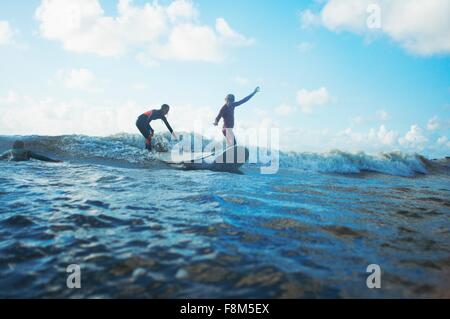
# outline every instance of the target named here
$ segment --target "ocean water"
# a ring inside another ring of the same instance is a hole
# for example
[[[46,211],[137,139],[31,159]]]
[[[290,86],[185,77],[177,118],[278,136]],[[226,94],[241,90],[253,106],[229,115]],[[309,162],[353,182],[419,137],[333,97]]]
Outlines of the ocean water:
[[[175,169],[158,161],[141,148],[143,141],[138,135],[119,135],[106,138],[79,136],[51,137],[23,137],[30,149],[66,160],[61,165],[33,161],[22,163],[0,162],[0,298],[389,298],[417,298],[450,297],[450,163],[448,159],[430,160],[418,155],[394,153],[373,156],[335,151],[324,154],[281,153],[279,173],[272,175],[262,175],[258,164],[244,165],[241,174]],[[366,287],[367,267],[377,263],[382,269],[382,288],[373,290]],[[68,289],[66,267],[77,263],[81,268],[81,289]],[[157,137],[157,149],[168,151],[172,146],[163,135]],[[0,150],[6,150],[15,137],[0,137]]]

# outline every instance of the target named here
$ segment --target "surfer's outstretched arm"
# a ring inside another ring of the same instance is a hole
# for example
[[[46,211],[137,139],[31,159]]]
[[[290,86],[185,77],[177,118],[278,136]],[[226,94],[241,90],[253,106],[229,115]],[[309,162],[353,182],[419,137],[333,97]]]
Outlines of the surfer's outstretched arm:
[[[45,156],[31,152],[29,152],[30,158],[31,158],[46,162],[58,163],[62,162],[59,160],[55,160]]]
[[[166,126],[169,131],[176,140],[177,138],[177,136],[171,126],[167,120],[166,116],[165,118],[164,116],[163,119],[162,119]]]
[[[255,95],[261,90],[259,89],[261,88],[257,87],[252,94],[251,94],[245,98],[239,101],[234,103],[235,108],[236,107],[241,105],[247,102]]]

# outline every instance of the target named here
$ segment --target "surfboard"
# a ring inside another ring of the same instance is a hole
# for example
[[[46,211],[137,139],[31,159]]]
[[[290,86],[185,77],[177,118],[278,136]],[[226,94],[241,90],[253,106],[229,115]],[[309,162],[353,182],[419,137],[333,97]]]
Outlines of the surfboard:
[[[157,156],[158,160],[159,160],[168,164],[174,164],[174,165],[193,162],[201,160],[204,158],[211,156],[215,153],[211,152],[207,153],[199,152],[188,153],[186,152],[181,154],[168,152],[166,153],[158,153]]]
[[[225,150],[215,152],[193,153],[174,154],[170,153],[162,153],[158,155],[158,159],[168,164],[184,168],[190,170],[201,170],[224,171],[237,171],[249,160],[249,152],[247,148],[240,146],[232,146]]]

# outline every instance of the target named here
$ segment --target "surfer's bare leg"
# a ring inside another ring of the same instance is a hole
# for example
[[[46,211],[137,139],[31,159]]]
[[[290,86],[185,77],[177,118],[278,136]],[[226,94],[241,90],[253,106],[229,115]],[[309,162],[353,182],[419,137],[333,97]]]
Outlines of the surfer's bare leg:
[[[229,146],[233,146],[237,145],[237,142],[234,134],[233,129],[229,128],[223,128],[222,132],[226,139],[228,147]]]

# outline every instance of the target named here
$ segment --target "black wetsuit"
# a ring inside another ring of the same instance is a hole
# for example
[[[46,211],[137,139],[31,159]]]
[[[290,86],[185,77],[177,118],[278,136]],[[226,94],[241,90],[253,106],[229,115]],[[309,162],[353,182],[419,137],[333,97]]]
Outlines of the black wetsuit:
[[[0,159],[4,160],[17,161],[27,161],[31,159],[34,159],[47,162],[52,162],[56,163],[61,161],[51,159],[51,158],[23,149],[12,149],[12,150],[5,152],[0,158]]]
[[[151,110],[139,116],[136,122],[137,127],[146,140],[146,148],[151,151],[151,139],[154,135],[154,131],[150,124],[151,121],[156,120],[162,120],[165,124],[169,131],[173,134],[173,130],[168,121],[162,110]]]

